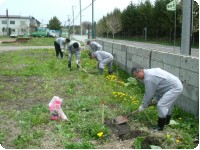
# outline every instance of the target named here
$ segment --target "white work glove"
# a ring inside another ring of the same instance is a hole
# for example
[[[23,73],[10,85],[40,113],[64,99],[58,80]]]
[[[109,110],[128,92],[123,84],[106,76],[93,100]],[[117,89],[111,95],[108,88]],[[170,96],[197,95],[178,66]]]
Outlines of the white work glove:
[[[61,51],[64,53],[66,52],[62,49]]]
[[[140,108],[138,109],[140,113],[141,112],[145,110],[145,109],[142,105],[138,107]]]

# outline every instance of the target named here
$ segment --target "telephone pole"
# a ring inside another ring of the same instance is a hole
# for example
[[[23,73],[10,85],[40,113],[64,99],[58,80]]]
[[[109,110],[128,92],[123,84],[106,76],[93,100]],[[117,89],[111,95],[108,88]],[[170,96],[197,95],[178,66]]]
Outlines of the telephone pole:
[[[193,8],[193,0],[183,0],[183,16],[182,27],[181,44],[181,53],[184,54],[191,55],[191,46],[192,32],[193,24],[192,20],[193,22],[192,16],[193,18],[192,14]]]
[[[80,1],[80,33],[82,36],[82,19],[81,16],[82,18],[81,7],[81,0]]]
[[[74,7],[76,6],[72,6],[72,10],[73,18],[73,36],[74,34]]]
[[[68,24],[69,22],[68,27],[68,38],[70,38],[70,19],[68,14]]]
[[[92,0],[92,39],[94,39],[94,0]]]

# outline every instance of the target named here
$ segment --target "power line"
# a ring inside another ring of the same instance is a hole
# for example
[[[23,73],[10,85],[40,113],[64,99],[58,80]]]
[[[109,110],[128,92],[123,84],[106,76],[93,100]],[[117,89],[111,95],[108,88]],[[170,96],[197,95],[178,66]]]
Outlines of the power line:
[[[87,9],[92,5],[92,3],[88,5],[88,6],[81,10],[81,12],[82,12]],[[80,11],[78,14],[73,21],[75,21],[80,15]],[[94,3],[96,0],[93,0]]]

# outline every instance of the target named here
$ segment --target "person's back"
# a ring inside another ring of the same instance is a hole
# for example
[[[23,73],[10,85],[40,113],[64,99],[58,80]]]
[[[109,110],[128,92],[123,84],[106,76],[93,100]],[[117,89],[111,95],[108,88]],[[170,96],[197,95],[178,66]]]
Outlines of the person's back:
[[[66,40],[66,38],[60,37],[59,38],[55,38],[57,39],[55,40],[57,44],[60,44],[58,45],[62,46]]]
[[[67,44],[70,46],[74,44],[75,42],[79,44],[79,48],[81,46],[79,42],[74,40],[72,40]]]
[[[109,58],[112,58],[113,60],[113,57],[111,53],[104,51],[97,51],[95,52],[94,53],[94,54],[97,58],[99,61]]]
[[[58,38],[56,38],[54,42],[54,43],[56,54],[57,59],[60,53],[61,58],[63,58],[63,53],[66,46],[66,38],[60,37]]]
[[[150,69],[145,69],[145,76],[146,74],[144,81],[145,83],[147,80],[156,83],[154,84],[158,84],[158,85],[159,90],[161,87],[162,89],[165,88],[167,90],[171,88],[175,88],[175,87],[179,86],[181,81],[180,82],[179,78],[168,72],[159,68],[154,68]]]
[[[99,51],[97,50],[102,51],[102,46],[98,43],[94,41],[93,42],[92,41],[90,45],[92,50],[95,51]]]

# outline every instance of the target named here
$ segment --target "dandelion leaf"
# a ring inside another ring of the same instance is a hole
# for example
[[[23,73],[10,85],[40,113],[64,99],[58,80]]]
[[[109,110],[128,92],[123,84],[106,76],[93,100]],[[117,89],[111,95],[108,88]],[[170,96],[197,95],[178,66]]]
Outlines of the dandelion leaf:
[[[133,77],[129,77],[127,80],[129,81],[126,83],[125,82],[125,86],[134,86],[138,85],[138,81],[134,78]]]

